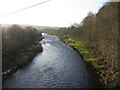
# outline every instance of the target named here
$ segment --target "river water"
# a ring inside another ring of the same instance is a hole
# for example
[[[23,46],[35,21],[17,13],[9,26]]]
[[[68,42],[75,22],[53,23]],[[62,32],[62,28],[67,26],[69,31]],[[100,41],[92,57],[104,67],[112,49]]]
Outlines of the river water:
[[[20,69],[6,80],[3,84],[3,88],[85,88],[96,87],[96,83],[94,79],[94,76],[91,76],[91,74],[89,74],[88,69],[78,53],[70,47],[68,46],[58,39],[58,37],[50,35],[43,35],[44,39],[40,42],[42,44],[43,48],[43,52],[36,55],[32,61],[33,62],[31,62],[21,69]]]

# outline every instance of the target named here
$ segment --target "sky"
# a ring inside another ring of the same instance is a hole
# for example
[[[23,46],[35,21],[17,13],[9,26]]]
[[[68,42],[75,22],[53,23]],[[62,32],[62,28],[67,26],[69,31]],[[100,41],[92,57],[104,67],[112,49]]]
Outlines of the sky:
[[[82,21],[84,17],[86,17],[89,12],[97,13],[100,8],[105,4],[103,3],[110,1],[108,0],[48,0],[50,1],[44,0],[0,0],[0,24],[28,24],[33,25],[48,26],[63,27],[67,27],[75,23],[79,23],[78,24]],[[20,11],[15,13],[11,13],[22,9],[36,4],[44,1],[48,1],[46,2],[33,7]]]

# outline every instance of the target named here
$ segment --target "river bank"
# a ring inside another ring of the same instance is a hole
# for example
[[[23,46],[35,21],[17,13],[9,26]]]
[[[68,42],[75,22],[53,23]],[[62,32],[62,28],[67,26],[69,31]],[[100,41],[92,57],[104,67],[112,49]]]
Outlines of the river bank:
[[[36,55],[38,53],[43,51],[42,45],[40,44],[36,45],[33,45],[26,48],[27,49],[22,52],[23,53],[18,54],[20,55],[16,57],[16,58],[18,62],[16,63],[12,66],[6,71],[2,72],[2,80],[3,82],[14,73],[19,69],[23,67],[27,64],[32,61],[32,60]]]
[[[13,25],[9,27],[3,28],[2,31],[2,79],[3,81],[19,69],[23,67],[32,60],[32,59],[38,52],[42,52],[43,48],[42,50],[42,45],[38,43],[43,39],[41,32],[40,32],[36,29],[35,28],[30,26],[28,27],[24,27],[24,28],[20,26],[15,24],[16,25]]]
[[[40,44],[42,44],[43,50],[43,52],[39,54],[37,54],[30,64],[27,65],[23,68],[19,69],[16,73],[6,80],[3,84],[3,88],[95,88],[100,87],[97,83],[94,75],[92,75],[88,72],[94,72],[91,70],[89,70],[79,54],[74,50],[61,41],[58,37],[51,35],[44,35],[45,38],[41,41],[40,40]]]
[[[85,62],[83,63],[86,63],[88,70],[89,73],[94,76],[94,79],[92,80],[96,79],[97,83],[97,84],[100,88],[104,88],[105,86],[104,85],[100,80],[99,69],[100,71],[103,67],[103,65],[100,65],[97,63],[96,62],[98,58],[99,57],[94,57],[94,55],[90,52],[89,52],[86,50],[85,49],[83,44],[81,44],[83,43],[79,41],[79,42],[70,37],[66,35],[64,37],[60,37],[61,41],[63,42],[74,49],[75,51],[79,53],[79,55],[83,58],[81,59]]]

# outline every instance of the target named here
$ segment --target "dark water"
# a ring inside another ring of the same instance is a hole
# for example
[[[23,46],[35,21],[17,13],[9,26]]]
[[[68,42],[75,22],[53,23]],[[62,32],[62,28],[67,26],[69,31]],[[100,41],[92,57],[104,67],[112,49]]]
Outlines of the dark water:
[[[75,51],[73,49],[66,45],[62,42],[55,36],[49,35],[44,35],[45,38],[41,41],[43,48],[44,51],[36,56],[33,60],[33,61],[23,68],[19,70],[14,74],[6,80],[7,81],[3,83],[3,88],[55,88],[53,87],[58,88],[85,88],[96,87],[94,80],[93,81],[94,76],[90,76],[90,75],[87,71],[86,65],[81,59],[80,55]]]

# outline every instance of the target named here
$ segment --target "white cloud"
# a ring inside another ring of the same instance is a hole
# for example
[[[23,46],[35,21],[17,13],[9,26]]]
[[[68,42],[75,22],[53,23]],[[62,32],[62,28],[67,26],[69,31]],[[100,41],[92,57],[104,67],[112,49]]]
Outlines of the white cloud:
[[[23,11],[18,12],[14,14],[7,16],[3,18],[1,18],[0,23],[3,24],[10,24],[14,23],[21,24],[32,24],[36,25],[53,26],[68,26],[72,23],[80,23],[82,20],[87,14],[90,11],[94,12],[94,13],[98,11],[98,9],[102,6],[103,2],[102,1],[104,0],[90,0],[89,2],[86,0],[52,0],[48,2],[35,7],[30,8]],[[33,5],[40,2],[45,1],[43,0],[0,0],[0,12],[1,10],[0,16],[7,14],[7,13],[22,9],[23,8]]]

